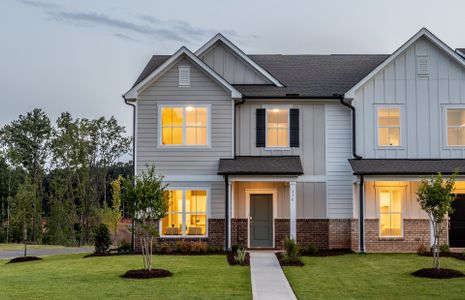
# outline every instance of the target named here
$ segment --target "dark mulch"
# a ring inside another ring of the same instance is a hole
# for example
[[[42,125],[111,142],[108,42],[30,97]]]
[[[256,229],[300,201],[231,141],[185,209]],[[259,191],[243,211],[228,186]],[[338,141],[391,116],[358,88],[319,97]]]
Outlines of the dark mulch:
[[[465,277],[465,274],[459,271],[451,269],[442,269],[424,268],[412,273],[412,275],[413,275],[417,277],[427,278],[440,279],[445,279],[456,278]]]
[[[125,273],[125,274],[121,275],[122,278],[141,279],[158,278],[169,277],[173,275],[170,271],[162,269],[153,269],[149,271],[144,269],[139,269],[137,270],[130,270]]]
[[[348,249],[329,249],[325,250],[318,250],[318,252],[314,253],[302,253],[302,256],[323,257],[332,256],[344,255],[354,253],[352,250]]]
[[[25,257],[17,257],[12,259],[7,263],[16,263],[23,262],[34,261],[41,260],[43,259],[35,256],[27,256]]]
[[[238,254],[235,252],[227,252],[227,260],[230,266],[231,265],[240,265],[235,260],[234,256]],[[246,253],[246,257],[243,266],[249,266],[250,264],[250,257],[249,253]]]
[[[449,252],[442,252],[438,255],[441,257],[452,257],[461,260],[465,260],[465,256],[461,253]],[[427,256],[432,257],[433,255],[433,253],[431,252],[427,252],[419,254],[421,256]]]
[[[296,261],[289,261],[285,260],[283,254],[281,253],[276,253],[276,256],[281,266],[304,266],[304,263],[300,259]]]

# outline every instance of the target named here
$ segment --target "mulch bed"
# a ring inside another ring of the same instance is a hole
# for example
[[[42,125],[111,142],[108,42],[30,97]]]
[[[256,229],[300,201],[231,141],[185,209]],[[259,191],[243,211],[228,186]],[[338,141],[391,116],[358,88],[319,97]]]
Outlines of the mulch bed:
[[[465,274],[459,271],[451,269],[443,269],[424,268],[412,273],[412,275],[416,276],[417,277],[427,278],[440,279],[445,279],[456,278],[465,277]]]
[[[235,260],[234,256],[238,254],[235,252],[227,252],[227,260],[230,266],[231,265],[240,265]],[[247,251],[246,256],[243,266],[249,266],[250,264],[250,256],[248,252]]]
[[[16,263],[32,261],[42,260],[43,259],[35,256],[27,256],[25,257],[17,257],[12,259],[7,263]]]
[[[286,261],[282,253],[276,253],[276,256],[281,266],[304,266],[304,263],[300,259],[296,261]]]
[[[348,249],[328,249],[326,250],[318,250],[318,252],[309,254],[310,253],[303,253],[302,256],[322,257],[333,256],[344,255],[354,253],[352,250]]]
[[[442,252],[438,255],[441,257],[452,257],[461,260],[465,260],[465,256],[461,253],[449,252]],[[433,253],[431,252],[426,252],[418,255],[423,256],[427,256],[432,257],[433,255]]]
[[[137,279],[141,279],[158,278],[169,277],[173,275],[170,271],[162,269],[153,269],[149,271],[144,269],[140,269],[136,270],[129,270],[124,274],[120,276],[123,278]]]

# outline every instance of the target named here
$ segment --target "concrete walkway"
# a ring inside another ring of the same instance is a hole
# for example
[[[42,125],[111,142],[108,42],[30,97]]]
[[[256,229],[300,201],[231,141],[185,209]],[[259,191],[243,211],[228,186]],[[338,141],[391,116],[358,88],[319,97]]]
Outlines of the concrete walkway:
[[[82,247],[78,248],[74,247],[72,248],[59,248],[53,249],[55,248],[39,249],[27,249],[27,256],[43,256],[52,255],[65,254],[86,253],[90,253],[94,251],[94,248],[88,247]],[[0,250],[0,259],[11,259],[17,257],[23,256],[24,253],[23,250]]]
[[[251,278],[253,298],[254,300],[269,299],[280,300],[297,299],[279,264],[274,252],[250,252],[251,266]]]

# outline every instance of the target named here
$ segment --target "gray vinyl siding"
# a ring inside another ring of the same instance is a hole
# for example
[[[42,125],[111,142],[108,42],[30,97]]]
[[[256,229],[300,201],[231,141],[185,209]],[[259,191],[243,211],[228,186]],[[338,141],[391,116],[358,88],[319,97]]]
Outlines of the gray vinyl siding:
[[[165,182],[168,186],[169,189],[184,188],[206,188],[210,190],[209,201],[208,206],[209,210],[208,212],[209,218],[224,218],[225,213],[224,208],[225,200],[224,193],[225,191],[224,182]]]
[[[270,83],[260,74],[247,64],[239,57],[220,43],[217,44],[200,58],[205,62],[230,83],[235,84],[265,84]]]
[[[326,107],[327,128],[326,132],[327,156],[327,208],[329,218],[350,218],[352,215],[352,171],[348,159],[352,157],[351,120],[351,114],[349,109],[339,104],[327,104]]]
[[[462,105],[465,109],[465,72],[463,68],[453,61],[441,50],[425,38],[421,38],[397,57],[371,80],[356,91],[354,102],[357,112],[357,150],[364,158],[465,158],[465,147],[447,147],[446,143],[445,108],[449,105]],[[389,149],[377,147],[377,130],[376,109],[381,105],[400,105],[402,115],[401,122],[402,147]],[[429,76],[425,78],[417,76],[416,63],[417,57],[426,57],[428,61]]]
[[[324,104],[289,102],[251,101],[246,99],[246,102],[238,106],[236,111],[237,133],[236,149],[238,155],[251,155],[255,156],[272,155],[299,155],[301,159],[304,171],[304,175],[325,175],[325,108]],[[287,150],[268,150],[256,147],[256,109],[274,103],[281,105],[291,105],[292,108],[298,108],[300,113],[299,122],[299,133],[300,147]]]
[[[163,175],[216,175],[220,158],[232,158],[232,100],[228,92],[188,61],[184,59],[174,66],[155,82],[141,93],[137,102],[137,167],[138,173],[148,165],[156,164],[157,171]],[[207,104],[211,106],[211,148],[194,148],[190,147],[164,148],[158,146],[158,104]],[[191,87],[178,87],[178,64],[190,65]]]
[[[276,202],[277,208],[277,218],[290,218],[289,185],[283,182],[235,182],[233,187],[234,191],[234,218],[246,218],[246,189],[267,189],[272,188],[277,190],[277,198]],[[306,183],[298,182],[296,188],[297,192],[296,196],[297,203],[297,218],[326,218],[326,190],[325,183]]]

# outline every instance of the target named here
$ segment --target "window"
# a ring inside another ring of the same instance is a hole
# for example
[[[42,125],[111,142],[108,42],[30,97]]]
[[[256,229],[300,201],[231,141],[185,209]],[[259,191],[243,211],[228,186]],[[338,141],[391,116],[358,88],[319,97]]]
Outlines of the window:
[[[379,219],[380,229],[380,237],[398,237],[402,236],[402,212],[401,208],[402,204],[402,188],[378,188],[378,194],[380,215]]]
[[[178,69],[179,75],[179,79],[178,86],[181,87],[189,87],[190,85],[190,67],[188,66],[179,66]]]
[[[400,146],[401,138],[401,133],[400,108],[387,108],[378,108],[378,146],[388,146],[386,147],[395,146]]]
[[[170,201],[170,205],[167,216],[161,220],[161,231],[163,236],[206,236],[207,228],[207,190],[199,190],[181,189],[179,190],[172,190],[168,191]]]
[[[447,108],[447,146],[465,146],[465,108]]]
[[[184,107],[161,107],[161,145],[179,145],[202,146],[208,145],[208,121],[209,117],[208,112],[208,107],[204,106],[186,106]]]
[[[266,136],[266,147],[289,147],[289,109],[275,108],[271,109],[266,109],[266,127],[267,131]]]

